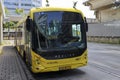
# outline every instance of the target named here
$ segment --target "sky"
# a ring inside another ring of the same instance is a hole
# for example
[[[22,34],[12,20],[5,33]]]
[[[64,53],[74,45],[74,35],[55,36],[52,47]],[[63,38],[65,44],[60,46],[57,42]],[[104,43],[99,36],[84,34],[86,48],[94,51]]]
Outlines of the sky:
[[[89,8],[89,7],[83,5],[82,3],[87,0],[49,0],[49,3],[51,7],[63,7],[72,8],[73,6],[73,2],[77,1],[78,2],[76,6],[76,8],[82,11],[87,18],[95,18],[94,11],[91,11]],[[46,4],[46,0],[42,0],[42,6],[45,6]]]

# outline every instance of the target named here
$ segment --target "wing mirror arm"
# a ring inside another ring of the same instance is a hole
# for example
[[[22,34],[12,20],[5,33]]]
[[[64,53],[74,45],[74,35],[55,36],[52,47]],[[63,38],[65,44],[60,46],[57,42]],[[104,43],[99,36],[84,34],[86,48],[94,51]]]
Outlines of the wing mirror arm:
[[[85,16],[84,19],[84,24],[86,32],[88,32],[88,24]]]
[[[29,15],[26,20],[26,29],[30,32],[33,26],[33,22],[31,18],[30,17]]]

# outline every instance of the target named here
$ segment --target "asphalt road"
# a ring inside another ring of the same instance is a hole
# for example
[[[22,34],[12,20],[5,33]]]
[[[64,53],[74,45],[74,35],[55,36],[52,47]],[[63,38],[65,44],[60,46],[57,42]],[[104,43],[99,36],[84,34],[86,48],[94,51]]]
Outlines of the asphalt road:
[[[86,67],[82,67],[77,69],[64,71],[56,72],[42,73],[38,74],[34,74],[34,77],[38,80],[120,80],[120,45],[105,44],[95,43],[88,43],[88,55],[89,59],[88,64]]]

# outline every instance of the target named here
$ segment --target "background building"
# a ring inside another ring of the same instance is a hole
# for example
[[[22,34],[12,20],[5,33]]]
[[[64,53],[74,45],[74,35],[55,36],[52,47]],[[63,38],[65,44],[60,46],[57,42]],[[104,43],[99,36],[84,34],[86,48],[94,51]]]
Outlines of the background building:
[[[95,13],[96,17],[99,22],[97,23],[92,23],[93,21],[89,23],[89,27],[88,27],[89,29],[87,34],[88,38],[87,37],[88,41],[100,42],[107,43],[115,43],[120,44],[120,0],[89,0],[85,2],[84,5],[89,6],[90,6],[90,9],[95,11]]]
[[[16,22],[17,22],[22,19],[25,15],[29,13],[29,10],[33,7],[41,7],[42,5],[42,0],[3,0],[4,2],[3,1],[5,8],[4,6],[6,17],[4,20],[3,36],[3,39],[14,39],[14,35],[15,31],[14,29]],[[6,24],[10,25],[6,27],[5,26]]]
[[[5,10],[6,14],[9,15],[14,15],[27,14],[32,7],[41,7],[42,5],[42,0],[4,0]]]
[[[89,6],[90,6],[90,9],[95,11],[96,19],[97,17],[98,21],[102,22],[115,21],[120,20],[120,0],[89,0],[85,2],[84,5]]]

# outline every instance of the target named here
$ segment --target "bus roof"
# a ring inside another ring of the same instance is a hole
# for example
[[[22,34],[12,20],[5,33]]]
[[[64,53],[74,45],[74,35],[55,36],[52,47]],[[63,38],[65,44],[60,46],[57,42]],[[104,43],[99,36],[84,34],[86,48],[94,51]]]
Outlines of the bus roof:
[[[36,8],[32,8],[30,11],[30,15],[33,19],[33,15],[31,15],[35,12],[50,11],[67,11],[80,13],[84,18],[84,16],[81,10],[80,10],[73,8],[67,8],[55,7],[38,7]]]

